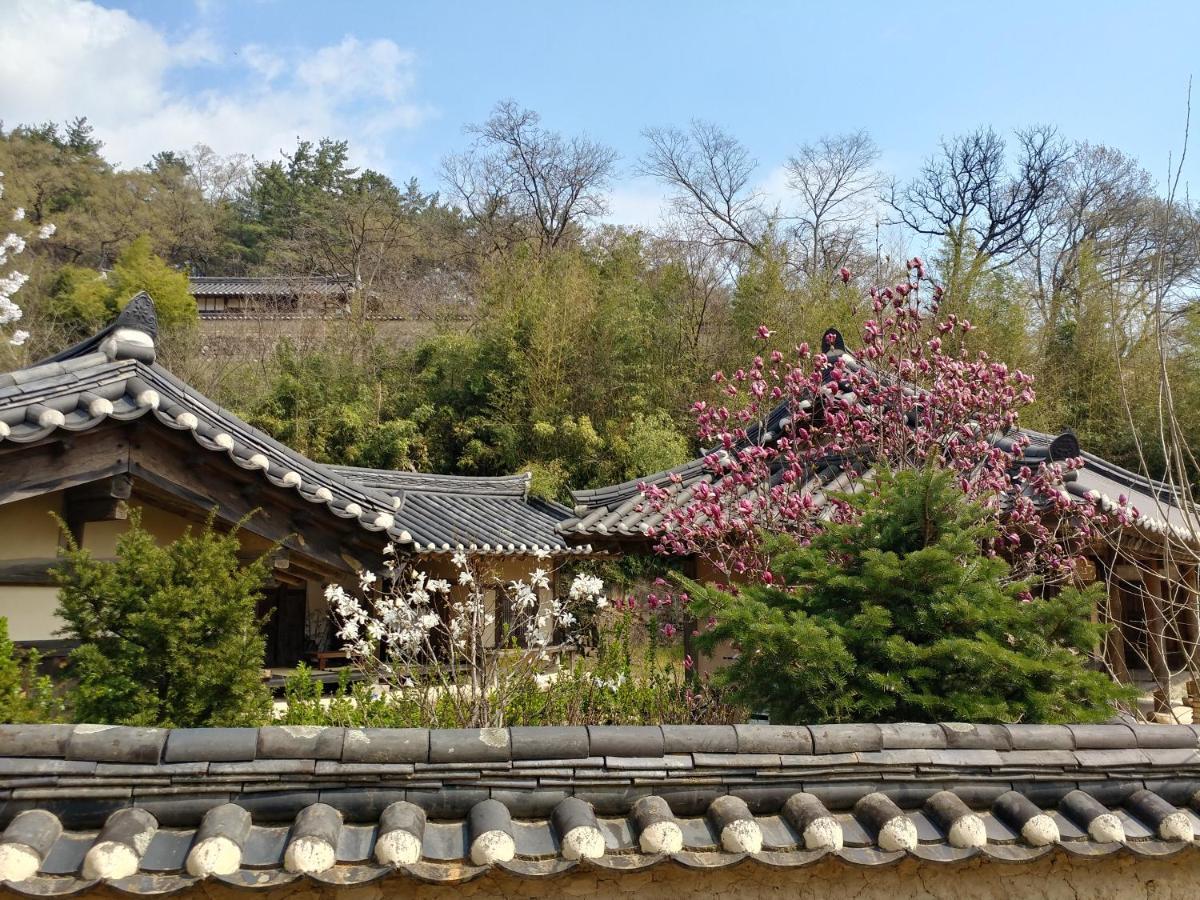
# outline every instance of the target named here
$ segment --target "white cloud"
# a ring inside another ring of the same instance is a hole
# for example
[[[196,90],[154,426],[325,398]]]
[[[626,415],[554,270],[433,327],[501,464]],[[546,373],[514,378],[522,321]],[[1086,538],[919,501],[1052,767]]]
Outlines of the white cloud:
[[[617,184],[609,193],[607,198],[608,212],[603,218],[606,223],[631,227],[651,228],[659,224],[667,208],[668,195],[661,186],[646,179]]]
[[[356,162],[378,166],[387,163],[387,139],[396,132],[417,127],[429,114],[429,109],[414,99],[415,55],[387,39],[361,41],[353,36],[315,50],[287,53],[252,45],[224,54],[212,34],[202,29],[174,40],[148,23],[119,10],[107,9],[87,0],[10,0],[0,24],[0,107],[7,125],[88,116],[112,161],[127,166],[140,165],[161,149],[185,149],[201,141],[222,153],[249,152],[261,158],[272,157],[301,138],[314,139],[325,136],[349,138]],[[219,75],[221,87],[205,88],[205,75]],[[176,86],[183,80],[191,86],[187,91]]]

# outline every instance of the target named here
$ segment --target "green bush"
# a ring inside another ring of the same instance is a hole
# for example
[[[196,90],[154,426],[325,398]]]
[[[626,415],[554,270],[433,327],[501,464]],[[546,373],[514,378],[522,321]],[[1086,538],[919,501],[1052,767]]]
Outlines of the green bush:
[[[30,651],[20,656],[9,637],[7,619],[0,616],[0,723],[37,723],[60,721],[64,710],[61,698],[56,694],[51,679],[38,673],[40,658],[36,651]]]
[[[775,722],[906,721],[1039,722],[1098,721],[1112,714],[1112,702],[1129,694],[1089,666],[1089,654],[1100,642],[1104,629],[1089,620],[1096,594],[1067,587],[1052,598],[1022,602],[1023,584],[1004,584],[1008,563],[981,550],[989,536],[982,509],[965,501],[949,472],[931,469],[879,474],[874,490],[843,498],[860,512],[853,524],[831,523],[806,546],[778,537],[771,548],[773,584],[748,585],[732,593],[686,581],[696,615],[715,624],[699,637],[701,646],[710,650],[720,641],[732,641],[739,651],[736,661],[718,677],[738,699],[755,709],[765,709]]]
[[[177,540],[161,547],[141,525],[137,509],[130,513],[129,528],[118,540],[116,561],[98,561],[72,541],[55,573],[60,588],[58,614],[65,624],[59,633],[80,643],[70,654],[69,673],[76,681],[71,693],[77,722],[185,727],[255,725],[269,717],[270,696],[262,680],[264,639],[255,608],[268,569],[262,559],[244,567],[238,561],[239,542],[236,535],[216,532],[212,519],[199,531],[188,530]]]

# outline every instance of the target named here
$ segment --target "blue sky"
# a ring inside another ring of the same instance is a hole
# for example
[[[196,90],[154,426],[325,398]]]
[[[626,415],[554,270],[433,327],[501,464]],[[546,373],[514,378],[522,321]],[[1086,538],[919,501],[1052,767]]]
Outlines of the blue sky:
[[[1166,2],[915,3],[541,2],[344,2],[103,0],[8,0],[18,13],[0,20],[0,113],[6,122],[87,114],[121,163],[140,164],[155,150],[203,141],[220,150],[270,155],[299,135],[349,138],[359,159],[401,180],[413,176],[432,186],[441,155],[464,145],[463,123],[481,120],[497,100],[510,97],[540,112],[548,126],[567,132],[586,132],[615,146],[623,160],[615,198],[616,218],[645,219],[656,208],[661,191],[629,172],[644,146],[639,132],[648,125],[684,124],[695,116],[717,122],[742,139],[760,162],[765,185],[795,146],[824,134],[866,128],[881,148],[883,169],[910,174],[940,138],[986,123],[1002,131],[1033,123],[1055,123],[1066,137],[1109,143],[1137,157],[1160,181],[1182,140],[1187,80],[1195,71],[1200,2]],[[49,47],[54,72],[30,77],[28,65]],[[1189,173],[1200,178],[1200,146],[1194,146]],[[1197,86],[1197,132],[1200,136],[1200,90]],[[6,64],[23,83],[4,76]]]

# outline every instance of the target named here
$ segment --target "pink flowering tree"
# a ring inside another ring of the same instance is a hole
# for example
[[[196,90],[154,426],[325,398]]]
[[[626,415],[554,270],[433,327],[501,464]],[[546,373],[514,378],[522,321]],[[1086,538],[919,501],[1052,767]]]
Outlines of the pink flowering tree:
[[[943,290],[928,278],[922,260],[913,258],[906,282],[868,292],[870,318],[863,324],[859,349],[850,353],[837,330],[827,331],[817,352],[804,343],[788,351],[773,346],[773,333],[765,326],[758,328],[763,350],[743,369],[713,375],[727,399],[723,404],[696,403],[693,408],[701,441],[712,449],[705,458],[707,477],[686,486],[678,476],[671,483],[643,486],[649,509],[661,517],[651,533],[661,554],[700,557],[731,581],[773,581],[767,547],[772,536],[787,535],[806,545],[826,521],[844,522],[856,514],[843,495],[871,489],[877,467],[899,470],[935,465],[952,471],[963,494],[986,509],[997,526],[986,550],[1012,562],[1009,578],[1045,588],[1070,578],[1085,551],[1115,524],[1128,523],[1135,513],[1124,506],[1105,514],[1094,498],[1073,497],[1064,487],[1072,471],[1082,466],[1082,459],[1028,462],[1023,455],[1029,440],[1017,430],[1020,411],[1035,400],[1032,377],[971,348],[971,322],[937,314]]]

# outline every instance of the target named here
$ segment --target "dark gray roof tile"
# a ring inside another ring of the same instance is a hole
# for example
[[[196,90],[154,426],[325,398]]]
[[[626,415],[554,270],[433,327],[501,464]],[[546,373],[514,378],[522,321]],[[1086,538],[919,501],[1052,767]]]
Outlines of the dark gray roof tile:
[[[247,761],[255,759],[259,732],[254,728],[209,728],[205,729],[176,729],[168,737],[163,759],[168,763],[198,761]]]
[[[1041,750],[1075,750],[1074,735],[1066,725],[1015,724],[1003,726],[1009,733],[1012,749],[1017,751],[1026,750],[1034,751]]]
[[[833,754],[850,753],[858,751],[877,751],[882,749],[882,733],[878,725],[870,724],[846,724],[842,725],[818,725],[810,726],[813,742],[813,754]]]
[[[662,729],[658,726],[605,726],[588,726],[591,755],[597,756],[648,757],[661,757],[664,753],[664,739]]]
[[[946,745],[948,749],[976,750],[1011,750],[1011,734],[1004,725],[956,723],[941,723],[946,737]]]
[[[804,726],[789,726],[750,724],[739,724],[733,726],[736,736],[736,751],[744,753],[808,754],[813,752],[813,741],[811,732]]]
[[[67,755],[68,759],[107,762],[153,764],[160,762],[168,731],[164,729],[121,726],[87,725],[76,725],[67,742]]]

